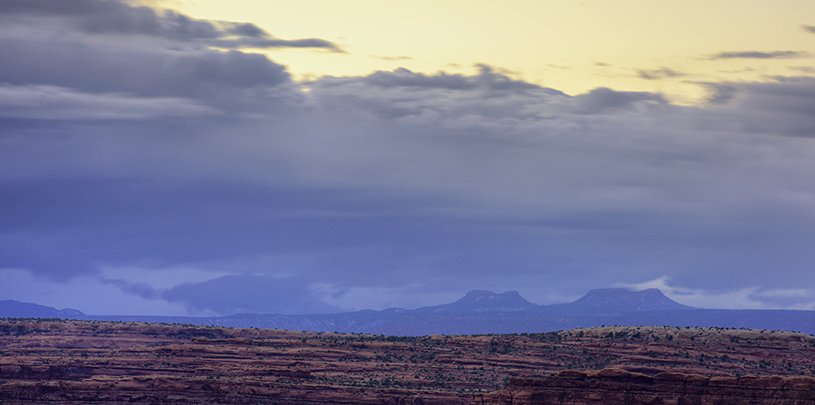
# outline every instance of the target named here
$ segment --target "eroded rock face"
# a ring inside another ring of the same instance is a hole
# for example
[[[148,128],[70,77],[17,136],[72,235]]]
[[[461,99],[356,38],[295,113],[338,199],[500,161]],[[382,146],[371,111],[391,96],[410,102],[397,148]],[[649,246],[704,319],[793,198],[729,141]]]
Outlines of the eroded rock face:
[[[513,379],[507,388],[484,395],[482,405],[591,405],[687,404],[715,404],[788,405],[815,404],[815,377],[752,376],[734,377],[708,377],[697,375],[665,372],[652,376],[615,369],[606,369],[599,371],[586,372],[574,370],[565,370],[544,379]]]
[[[812,377],[815,372],[815,337],[798,333],[707,328],[607,327],[523,335],[436,336],[410,337],[298,332],[280,330],[114,322],[0,319],[0,404],[55,403],[67,404],[110,403],[179,404],[183,403],[260,404],[382,404],[403,405],[504,404],[545,403],[603,404],[629,397],[656,404],[674,401],[660,393],[673,392],[691,401],[672,403],[703,404],[728,403],[697,401],[692,398],[725,398],[727,392],[753,392],[761,402],[775,393],[778,400],[787,400],[787,393],[812,391]],[[797,404],[814,403],[802,398]]]

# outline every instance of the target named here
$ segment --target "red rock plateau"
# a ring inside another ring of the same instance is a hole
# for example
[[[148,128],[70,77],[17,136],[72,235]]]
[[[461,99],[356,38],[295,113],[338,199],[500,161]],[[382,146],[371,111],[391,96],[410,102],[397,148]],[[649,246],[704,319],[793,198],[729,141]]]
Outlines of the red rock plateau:
[[[716,328],[604,327],[538,334],[404,337],[158,324],[60,320],[0,319],[0,404],[55,403],[68,404],[103,403],[172,404],[179,403],[266,404],[647,404],[815,404],[815,337],[801,333]]]

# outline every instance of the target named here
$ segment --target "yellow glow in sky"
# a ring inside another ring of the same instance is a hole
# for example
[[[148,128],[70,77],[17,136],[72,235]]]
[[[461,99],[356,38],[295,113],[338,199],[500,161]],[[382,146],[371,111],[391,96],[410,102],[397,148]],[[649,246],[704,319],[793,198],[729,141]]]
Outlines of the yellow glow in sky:
[[[431,73],[442,71],[472,74],[474,64],[483,63],[508,72],[512,76],[574,94],[598,87],[609,87],[617,90],[660,91],[677,101],[687,101],[702,96],[701,82],[742,81],[767,81],[768,77],[812,75],[815,64],[815,35],[803,27],[815,25],[815,2],[808,0],[774,2],[742,0],[734,1],[602,1],[594,0],[562,1],[414,0],[403,2],[376,0],[309,0],[287,1],[237,0],[226,2],[215,0],[183,0],[163,3],[195,18],[254,23],[280,39],[320,38],[334,42],[347,52],[343,54],[307,49],[251,50],[264,53],[277,62],[285,64],[296,78],[327,75],[364,75],[377,70],[391,70],[401,67],[420,72]],[[769,52],[796,51],[795,57],[709,59],[720,52]]]

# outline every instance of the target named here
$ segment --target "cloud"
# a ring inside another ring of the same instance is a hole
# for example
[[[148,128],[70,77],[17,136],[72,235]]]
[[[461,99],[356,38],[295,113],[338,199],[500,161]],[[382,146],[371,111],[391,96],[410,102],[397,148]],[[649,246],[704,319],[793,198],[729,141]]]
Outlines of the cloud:
[[[459,74],[448,74],[444,72],[439,72],[433,75],[426,75],[422,73],[416,73],[404,68],[399,68],[391,72],[383,71],[378,71],[366,76],[363,80],[368,84],[388,88],[393,87],[426,88],[454,90],[477,89],[484,89],[493,92],[507,91],[512,92],[520,92],[532,90],[540,90],[544,88],[519,80],[514,80],[500,73],[494,71],[492,67],[484,65],[477,65],[478,74],[474,76],[467,76]],[[561,92],[549,89],[543,89],[555,94],[562,94]]]
[[[136,295],[145,299],[154,300],[158,298],[158,292],[147,283],[132,283],[119,279],[108,279],[102,278],[98,280],[104,284],[110,284],[119,288],[126,293]]]
[[[391,72],[385,71],[377,71],[363,79],[369,84],[384,87],[417,87],[432,88],[455,89],[470,89],[476,87],[477,83],[462,75],[458,74],[449,74],[442,72],[435,75],[427,75],[420,73],[416,73],[404,68],[399,68]]]
[[[404,56],[388,56],[370,55],[369,57],[376,59],[387,61],[395,61],[408,60],[412,60],[413,58],[412,57]]]
[[[657,288],[670,298],[680,303],[698,308],[717,309],[806,309],[810,310],[815,309],[815,290],[797,289],[765,289],[757,287],[740,288],[736,290],[720,291],[678,287],[670,285],[671,277],[663,276],[652,280],[641,283],[629,284],[622,283],[617,286],[639,290],[651,288]]]
[[[663,105],[667,104],[662,95],[645,92],[623,92],[605,88],[596,88],[585,94],[579,95],[574,98],[575,104],[575,112],[582,114],[598,114],[610,112],[615,112],[626,111],[639,106],[645,107],[649,106]]]
[[[614,112],[651,110],[668,104],[660,94],[641,92],[623,92],[605,88],[594,89],[588,93],[570,97],[557,90],[513,79],[486,66],[479,65],[476,75],[449,74],[442,72],[432,75],[418,73],[402,68],[389,72],[379,71],[363,77],[325,78],[310,83],[310,96],[322,105],[343,110],[352,115],[364,111],[383,117],[400,119],[405,123],[427,124],[432,123],[448,128],[492,127],[497,128],[507,126],[517,128],[518,124],[530,125],[552,123],[548,118],[562,114],[594,115]]]
[[[571,69],[571,67],[567,66],[556,65],[552,64],[545,65],[551,68],[559,69],[563,70],[567,70]]]
[[[193,18],[171,10],[157,10],[144,6],[132,6],[125,1],[105,0],[78,0],[56,4],[46,0],[4,0],[0,6],[0,19],[11,20],[20,18],[55,18],[63,20],[75,26],[81,32],[98,35],[140,35],[156,37],[167,40],[228,49],[253,48],[317,48],[337,52],[343,52],[337,45],[325,40],[314,38],[290,40],[276,39],[264,30],[253,24],[203,20]]]
[[[245,53],[238,51],[221,52],[213,51],[197,51],[178,53],[159,50],[149,51],[93,46],[71,40],[33,41],[0,40],[0,51],[9,61],[0,71],[5,81],[11,84],[49,84],[89,91],[122,91],[142,95],[195,95],[216,88],[248,88],[258,86],[275,86],[288,82],[289,76],[284,66],[275,63],[262,55]]]
[[[770,83],[765,85],[747,84],[739,86],[743,92],[747,92],[751,96],[739,100],[739,110],[743,114],[742,129],[746,131],[757,131],[767,133],[774,133],[811,138],[815,129],[815,123],[804,117],[809,114],[815,114],[815,107],[810,103],[815,102],[815,81],[811,78],[794,78],[784,82]]]
[[[639,77],[649,80],[654,80],[668,78],[681,77],[687,75],[664,67],[656,70],[639,70],[638,73]]]
[[[76,309],[90,315],[140,315],[145,314],[171,316],[184,316],[189,314],[183,305],[155,299],[151,295],[147,298],[132,293],[124,294],[120,287],[110,283],[105,283],[94,277],[84,276],[78,276],[66,281],[57,281],[47,278],[39,277],[24,269],[2,268],[0,272],[0,296],[4,299],[11,299],[23,302],[32,302],[61,309],[68,308]]]
[[[402,68],[390,72],[380,71],[362,77],[324,78],[309,83],[310,90],[309,95],[313,102],[327,109],[350,116],[360,114],[371,114],[386,119],[397,119],[407,123],[440,125],[446,128],[492,127],[513,126],[520,120],[530,119],[537,121],[540,116],[564,107],[556,105],[567,98],[562,92],[513,79],[486,66],[478,66],[478,72],[472,76],[441,72],[431,75],[415,72]],[[550,103],[551,109],[540,108]]]
[[[802,24],[802,28],[806,31],[810,33],[815,33],[815,26],[803,25]]]
[[[291,91],[291,78],[285,67],[274,62],[262,55],[231,51],[194,50],[179,52],[156,49],[130,48],[68,39],[29,40],[0,35],[0,55],[6,63],[0,64],[0,76],[5,84],[4,90],[5,104],[20,104],[10,95],[11,91],[42,95],[40,102],[58,103],[64,111],[76,112],[78,117],[108,115],[198,115],[216,110],[249,113],[285,99],[293,101],[299,96]],[[97,101],[109,105],[99,110],[95,108]]]
[[[308,285],[304,277],[292,278],[279,278],[260,275],[232,275],[197,283],[185,283],[168,290],[162,294],[162,298],[171,302],[183,303],[192,314],[210,311],[221,314],[248,313],[311,314],[339,312],[339,308],[328,305],[309,292]]]
[[[709,57],[710,60],[727,59],[783,59],[804,58],[812,56],[809,52],[793,51],[772,51],[768,52],[756,51],[741,51],[739,52],[721,52]]]
[[[766,83],[708,83],[716,92],[707,105],[674,106],[660,94],[599,88],[575,95],[529,83],[495,67],[477,65],[471,74],[427,73],[399,69],[358,76],[316,78],[307,83],[294,83],[285,66],[261,55],[207,48],[227,30],[240,38],[262,38],[251,26],[204,25],[171,41],[168,34],[92,33],[107,28],[84,24],[78,10],[5,13],[0,32],[0,214],[0,267],[11,269],[23,292],[10,294],[48,299],[37,286],[52,288],[65,298],[69,286],[86,295],[95,287],[107,298],[123,296],[131,306],[162,313],[321,312],[343,308],[435,305],[473,289],[518,290],[531,301],[549,303],[622,281],[654,280],[665,273],[692,291],[732,292],[731,299],[746,305],[809,305],[792,291],[815,282],[811,268],[815,238],[815,159],[811,145],[815,124],[815,82],[810,78],[766,78]],[[65,304],[92,314],[108,310],[102,298],[81,296]],[[68,3],[54,7],[101,7],[95,2]],[[176,44],[167,48],[156,35]]]
[[[724,104],[734,99],[739,92],[739,88],[729,83],[715,83],[708,82],[699,84],[705,87],[708,92],[707,102],[711,104]]]
[[[723,129],[728,126],[732,130],[747,133],[759,133],[806,137],[811,137],[815,124],[805,116],[815,111],[808,103],[815,100],[815,80],[807,77],[777,77],[775,82],[765,83],[698,83],[708,89],[710,108],[700,109],[697,117],[700,121],[712,125],[707,128]]]
[[[17,86],[6,84],[0,84],[0,117],[8,117],[51,120],[142,119],[164,117],[174,117],[209,116],[220,114],[219,110],[193,101],[179,98],[159,97],[134,97],[126,94],[108,93],[97,94],[80,92],[72,89],[54,86],[34,85]]]
[[[311,292],[321,300],[334,306],[346,310],[362,310],[372,308],[396,308],[415,309],[429,303],[439,304],[453,302],[461,298],[461,294],[453,292],[428,291],[424,285],[418,284],[393,287],[367,287],[363,286],[341,287],[328,284],[319,283],[309,287]]]

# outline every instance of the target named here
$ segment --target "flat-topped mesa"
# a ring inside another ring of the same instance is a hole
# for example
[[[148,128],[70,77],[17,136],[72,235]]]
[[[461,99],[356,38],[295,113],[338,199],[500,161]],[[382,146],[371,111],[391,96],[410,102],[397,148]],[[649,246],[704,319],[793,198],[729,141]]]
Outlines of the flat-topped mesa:
[[[528,302],[520,296],[519,292],[514,290],[501,293],[495,293],[491,291],[483,290],[474,290],[469,292],[461,299],[458,301],[463,301],[468,300],[472,301],[495,300],[505,300],[509,299],[514,300],[519,299],[525,302]]]
[[[699,375],[665,372],[652,376],[615,369],[606,369],[598,371],[563,370],[545,379],[512,379],[507,388],[484,395],[484,405],[585,405],[592,404],[617,405],[705,403],[724,404],[749,403],[753,405],[787,405],[815,403],[815,378],[811,377],[752,376],[734,377],[707,377]]]
[[[676,310],[694,309],[692,307],[680,304],[665,296],[660,290],[653,288],[640,291],[632,291],[620,288],[598,289],[589,291],[586,295],[576,301],[566,304],[558,304],[546,306],[547,309],[559,312],[578,313],[585,315],[600,315],[617,314],[629,312]]]

